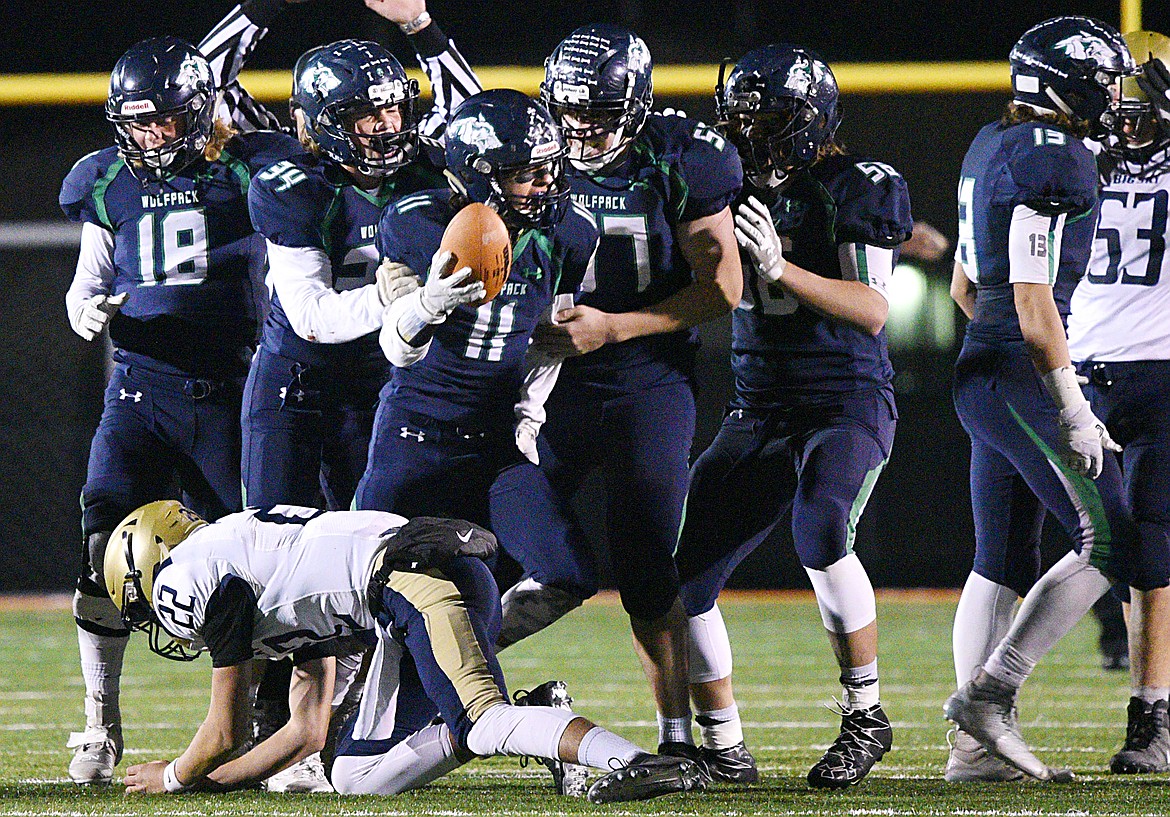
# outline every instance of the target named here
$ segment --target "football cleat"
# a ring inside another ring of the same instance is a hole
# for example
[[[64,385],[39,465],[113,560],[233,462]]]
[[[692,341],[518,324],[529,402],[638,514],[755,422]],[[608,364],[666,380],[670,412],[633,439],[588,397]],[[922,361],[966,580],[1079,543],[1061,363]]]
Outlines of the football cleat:
[[[1015,690],[998,690],[979,685],[972,681],[950,696],[944,704],[944,712],[947,718],[976,740],[993,755],[998,757],[1035,779],[1050,782],[1069,782],[1074,777],[1071,771],[1052,769],[1037,758],[1028,747],[1020,732],[1015,711]]]
[[[1124,747],[1110,760],[1110,771],[1115,774],[1170,773],[1170,731],[1168,727],[1170,704],[1164,699],[1151,704],[1134,697],[1129,701],[1127,732]]]
[[[315,753],[270,777],[263,783],[263,789],[270,793],[333,793],[334,789],[327,779],[319,753]]]
[[[114,768],[121,759],[123,745],[120,725],[108,727],[90,727],[84,732],[71,733],[66,746],[75,750],[69,765],[69,775],[72,781],[80,785],[109,785],[112,781]]]
[[[809,771],[806,781],[814,788],[839,789],[854,785],[862,780],[872,768],[892,747],[892,729],[888,718],[879,704],[865,709],[841,709],[842,721],[840,733],[822,757]]]
[[[699,750],[699,761],[708,778],[713,781],[744,785],[757,783],[760,778],[756,760],[742,741],[733,746],[719,749],[703,747]]]
[[[673,756],[644,754],[637,757],[628,764],[601,777],[588,788],[588,801],[595,803],[606,803],[643,800],[674,793],[706,790],[706,778],[698,764],[688,759]]]
[[[563,761],[544,758],[538,758],[539,762],[548,768],[552,774],[555,787],[558,795],[578,797],[585,797],[588,790],[588,767]],[[513,700],[516,706],[544,706],[571,711],[572,700],[563,681],[551,680],[529,691],[519,690],[514,693]]]
[[[975,738],[956,728],[947,733],[951,746],[944,772],[944,781],[952,783],[975,782],[1007,782],[1019,780],[1024,777],[1023,772],[988,752]]]

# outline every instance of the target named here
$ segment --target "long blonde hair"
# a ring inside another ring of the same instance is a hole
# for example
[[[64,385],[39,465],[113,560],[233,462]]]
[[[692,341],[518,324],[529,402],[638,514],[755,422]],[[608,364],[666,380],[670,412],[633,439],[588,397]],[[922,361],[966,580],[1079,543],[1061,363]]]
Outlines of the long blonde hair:
[[[221,119],[215,119],[213,131],[203,151],[204,158],[209,162],[214,162],[219,159],[228,141],[238,134],[238,130]]]

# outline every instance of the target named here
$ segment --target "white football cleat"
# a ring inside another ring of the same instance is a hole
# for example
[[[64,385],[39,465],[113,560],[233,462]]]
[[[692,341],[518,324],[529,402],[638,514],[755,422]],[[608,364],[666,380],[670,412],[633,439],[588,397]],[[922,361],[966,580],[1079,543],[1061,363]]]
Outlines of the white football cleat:
[[[69,765],[69,777],[78,785],[108,785],[112,783],[114,769],[122,755],[122,742],[121,727],[116,725],[109,727],[90,727],[84,732],[71,733],[66,746],[75,750]]]
[[[1004,782],[1017,781],[1025,777],[1023,772],[988,752],[977,740],[961,730],[954,728],[948,734],[948,741],[952,741],[950,750],[944,772],[944,780],[951,783],[974,782]]]
[[[264,790],[270,793],[333,793],[334,789],[327,779],[319,753],[314,753],[284,770],[268,778],[263,785]]]

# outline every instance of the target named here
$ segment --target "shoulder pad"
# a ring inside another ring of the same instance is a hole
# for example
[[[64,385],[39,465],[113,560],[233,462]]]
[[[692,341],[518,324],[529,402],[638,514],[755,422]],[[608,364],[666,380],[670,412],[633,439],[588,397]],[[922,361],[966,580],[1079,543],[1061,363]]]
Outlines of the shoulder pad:
[[[256,174],[249,188],[248,197],[249,212],[255,229],[267,239],[283,246],[323,248],[320,230],[325,214],[335,195],[335,188],[327,182],[320,169],[311,156],[304,154],[273,163]]]
[[[671,115],[660,115],[654,118],[655,130],[663,140],[666,155],[669,159],[686,197],[679,218],[682,223],[717,213],[729,205],[743,187],[742,166],[737,152],[727,139],[705,123],[686,117]]]
[[[1007,163],[1013,189],[1002,191],[996,202],[1013,206],[1023,204],[1045,214],[1070,213],[1084,213],[1092,208],[1097,197],[1098,171],[1095,157],[1082,141],[1054,127],[1033,123],[1013,127],[1005,136],[1005,147],[1009,152]]]
[[[383,212],[379,221],[376,243],[380,256],[407,264],[417,272],[424,273],[431,259],[421,257],[437,249],[437,245],[429,250],[418,249],[418,257],[414,257],[420,237],[436,232],[440,237],[453,215],[448,205],[451,194],[450,189],[429,189],[407,195],[392,202]],[[427,262],[420,266],[420,260]]]
[[[831,156],[814,167],[814,172],[831,196],[836,206],[835,227],[837,243],[862,243],[875,246],[894,247],[910,238],[913,222],[907,185],[901,174],[889,164],[862,157],[844,156]]]
[[[260,171],[276,162],[306,153],[305,149],[295,138],[279,131],[261,130],[238,134],[229,141],[226,149],[229,154],[238,158],[247,164],[253,173]]]
[[[69,220],[76,222],[89,221],[100,224],[92,205],[92,196],[96,183],[108,174],[114,163],[120,161],[116,147],[109,147],[86,155],[76,162],[63,181],[59,196],[59,204]]]

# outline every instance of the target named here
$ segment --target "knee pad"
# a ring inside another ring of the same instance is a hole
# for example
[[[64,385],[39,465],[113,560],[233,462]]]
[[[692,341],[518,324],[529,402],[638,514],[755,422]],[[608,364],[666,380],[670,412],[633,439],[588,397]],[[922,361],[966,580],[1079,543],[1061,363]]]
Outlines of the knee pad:
[[[569,723],[579,717],[569,710],[542,706],[519,706],[503,703],[494,706],[485,711],[468,732],[465,743],[467,749],[480,756],[489,756],[499,754],[511,756],[528,756],[556,759],[559,754],[559,743]]]
[[[695,616],[689,616],[687,621],[688,639],[689,683],[694,684],[714,681],[731,676],[733,668],[732,652],[728,634],[719,608],[716,604],[708,612]]]
[[[525,578],[504,593],[502,600],[502,615],[503,621],[496,647],[499,650],[540,631],[582,604],[584,599],[576,594],[550,585],[543,584],[531,578]]]
[[[99,596],[88,593],[79,588],[74,594],[72,605],[73,614],[78,627],[96,635],[112,637],[127,637],[131,633],[122,620],[120,612],[106,594]]]
[[[876,603],[873,589],[864,568],[855,554],[851,553],[823,570],[806,569],[814,590],[825,628],[835,634],[847,634],[861,629],[876,620]]]

